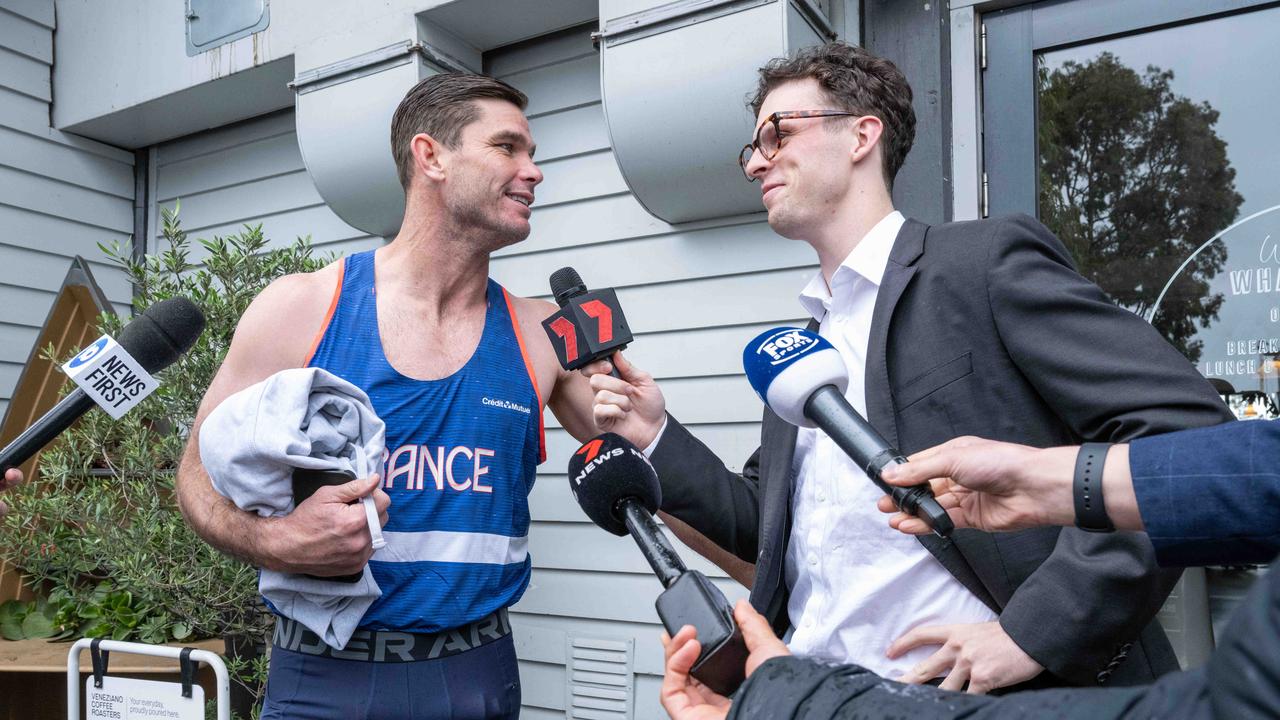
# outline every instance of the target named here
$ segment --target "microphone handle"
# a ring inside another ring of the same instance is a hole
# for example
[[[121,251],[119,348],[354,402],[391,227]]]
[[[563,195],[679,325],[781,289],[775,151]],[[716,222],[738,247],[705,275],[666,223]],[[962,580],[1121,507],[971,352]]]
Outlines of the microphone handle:
[[[0,474],[11,468],[19,467],[95,405],[94,400],[81,389],[77,388],[57,403],[54,407],[0,451]]]
[[[936,534],[944,537],[949,535],[954,526],[949,516],[933,496],[931,489],[927,483],[908,487],[892,486],[881,479],[881,472],[886,466],[907,463],[906,459],[881,436],[848,402],[838,388],[832,385],[826,385],[817,389],[806,402],[803,414],[811,419],[861,468],[877,487],[891,497],[898,508],[925,521]]]
[[[631,536],[665,588],[669,588],[685,573],[687,568],[659,528],[651,513],[635,498],[625,498],[618,504],[624,515],[624,521]]]

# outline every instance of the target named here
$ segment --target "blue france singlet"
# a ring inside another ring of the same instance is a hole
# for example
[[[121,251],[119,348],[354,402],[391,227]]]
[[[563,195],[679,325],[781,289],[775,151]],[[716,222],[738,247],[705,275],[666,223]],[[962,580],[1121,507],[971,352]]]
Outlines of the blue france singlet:
[[[327,325],[306,365],[331,371],[365,390],[386,426],[383,484],[392,501],[384,534],[388,545],[375,553],[369,565],[382,593],[359,623],[362,628],[428,633],[464,625],[518,601],[528,584],[531,566],[526,544],[530,521],[527,499],[545,450],[539,394],[508,295],[498,283],[488,280],[485,325],[477,348],[463,367],[449,377],[425,382],[404,376],[388,363],[378,329],[373,250],[346,257]]]

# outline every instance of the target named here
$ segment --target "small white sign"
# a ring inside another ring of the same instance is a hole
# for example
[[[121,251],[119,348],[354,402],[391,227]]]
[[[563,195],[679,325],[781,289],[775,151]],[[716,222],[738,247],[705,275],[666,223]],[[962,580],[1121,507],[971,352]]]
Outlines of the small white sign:
[[[198,684],[192,683],[192,698],[182,698],[182,684],[176,683],[107,676],[103,676],[103,688],[95,688],[92,675],[86,681],[87,720],[204,720],[204,689]]]
[[[114,419],[118,419],[139,403],[159,386],[157,381],[148,373],[111,337],[103,335],[62,366],[63,371],[90,397]]]

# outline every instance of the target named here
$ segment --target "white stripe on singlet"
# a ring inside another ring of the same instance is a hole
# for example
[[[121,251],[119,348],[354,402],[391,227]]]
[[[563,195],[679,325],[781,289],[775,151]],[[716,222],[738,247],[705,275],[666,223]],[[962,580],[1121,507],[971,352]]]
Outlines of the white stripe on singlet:
[[[383,562],[412,562],[425,561],[503,565],[523,562],[528,556],[528,536],[510,537],[495,534],[439,531],[420,532],[382,532],[387,545],[374,553],[372,560]]]

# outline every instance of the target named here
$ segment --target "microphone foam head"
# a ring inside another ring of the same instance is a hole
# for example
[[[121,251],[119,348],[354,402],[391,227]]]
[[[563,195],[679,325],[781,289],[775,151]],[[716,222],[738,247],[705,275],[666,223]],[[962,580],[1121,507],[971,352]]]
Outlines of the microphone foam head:
[[[558,306],[565,307],[569,299],[586,292],[587,288],[576,271],[571,267],[563,267],[551,274],[549,282],[552,293]]]
[[[587,516],[600,527],[616,535],[624,536],[628,533],[619,504],[627,498],[635,499],[651,513],[656,513],[661,504],[661,487],[655,471],[643,453],[623,437],[613,433],[605,433],[587,442],[571,456],[568,467],[568,479],[575,498]]]
[[[748,343],[743,353],[744,368],[750,384],[765,404],[782,419],[797,426],[812,428],[817,426],[803,414],[805,405],[814,391],[825,385],[835,385],[843,395],[848,385],[847,370],[842,356],[826,339],[815,333],[801,328],[780,327],[765,331]]]
[[[194,303],[185,297],[175,296],[151,305],[143,313],[132,320],[122,329],[118,342],[148,373],[155,373],[171,364],[183,353],[191,348],[205,327],[205,316]]]

